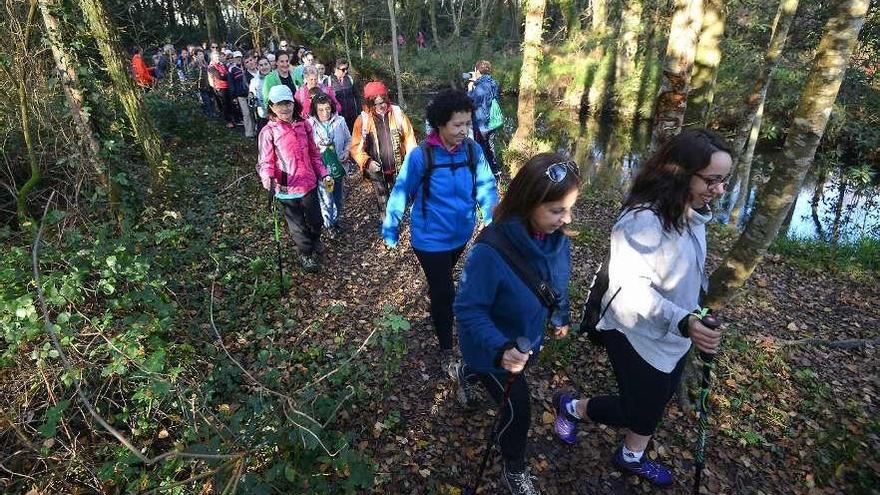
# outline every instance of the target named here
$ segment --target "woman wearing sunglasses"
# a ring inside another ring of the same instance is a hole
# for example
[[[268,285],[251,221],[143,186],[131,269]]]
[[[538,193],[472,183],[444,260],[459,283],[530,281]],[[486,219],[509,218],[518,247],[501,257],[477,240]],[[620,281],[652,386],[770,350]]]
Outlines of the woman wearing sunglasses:
[[[513,179],[507,192],[495,209],[493,224],[486,228],[497,230],[557,294],[555,310],[548,309],[495,248],[485,243],[475,243],[466,260],[454,308],[459,328],[459,342],[464,364],[456,369],[458,400],[466,407],[471,405],[470,384],[479,381],[496,401],[500,403],[509,372],[516,374],[509,391],[508,400],[500,406],[502,413],[495,436],[500,444],[503,461],[503,481],[513,495],[537,495],[526,461],[526,445],[531,415],[529,388],[523,371],[528,361],[536,360],[549,322],[556,338],[563,338],[569,330],[568,286],[570,275],[570,242],[567,229],[572,220],[572,211],[578,196],[580,181],[577,164],[556,153],[542,153],[529,160]],[[518,337],[527,337],[535,351],[532,355],[520,353],[513,344]]]
[[[614,462],[622,471],[638,475],[659,486],[670,486],[675,480],[669,467],[648,458],[645,451],[680,380],[686,356],[692,343],[702,352],[715,354],[722,334],[703,325],[692,313],[699,305],[700,294],[707,289],[708,280],[705,274],[706,244],[706,224],[711,218],[710,203],[724,192],[731,168],[729,149],[720,136],[709,130],[697,129],[683,132],[661,147],[643,166],[635,178],[621,214],[612,230],[610,244],[609,285],[602,302],[604,314],[596,326],[617,379],[619,393],[575,400],[567,393],[558,393],[554,399],[556,414],[555,430],[561,441],[570,444],[576,443],[579,422],[590,421],[627,429],[625,439],[614,455]]]

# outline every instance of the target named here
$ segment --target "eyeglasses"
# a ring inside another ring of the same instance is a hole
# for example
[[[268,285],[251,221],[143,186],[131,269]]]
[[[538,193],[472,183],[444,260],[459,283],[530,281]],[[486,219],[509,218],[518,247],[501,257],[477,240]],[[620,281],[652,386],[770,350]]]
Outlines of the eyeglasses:
[[[576,162],[569,160],[569,161],[553,163],[546,169],[545,174],[552,183],[559,183],[563,181],[567,175],[568,171],[570,170],[577,176],[579,176],[579,168]]]
[[[729,175],[721,177],[717,176],[708,176],[708,177],[698,173],[693,174],[700,178],[706,185],[710,189],[717,186],[721,185],[725,188],[727,187],[732,177]]]

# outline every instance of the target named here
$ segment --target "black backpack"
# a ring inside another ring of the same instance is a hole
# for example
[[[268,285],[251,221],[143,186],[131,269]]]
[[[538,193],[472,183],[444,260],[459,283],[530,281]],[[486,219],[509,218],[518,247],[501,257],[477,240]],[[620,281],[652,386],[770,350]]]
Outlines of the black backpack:
[[[587,295],[580,327],[580,332],[586,332],[588,337],[594,344],[601,345],[600,333],[596,327],[598,323],[604,316],[613,301],[619,293],[621,289],[619,286],[603,309],[602,306],[602,300],[609,287],[609,280],[608,267],[610,260],[610,252],[599,266],[594,276],[589,289]]]
[[[430,194],[430,178],[436,168],[449,168],[454,170],[462,166],[468,166],[472,176],[472,197],[476,204],[477,200],[476,157],[473,146],[478,145],[472,139],[466,138],[462,144],[466,146],[467,157],[467,161],[463,163],[458,162],[436,165],[434,159],[434,153],[431,145],[426,141],[420,144],[426,163],[426,168],[423,174],[422,179],[423,196],[422,211],[423,216],[426,216],[426,203]]]
[[[543,279],[535,268],[518,249],[505,233],[492,224],[483,229],[474,243],[481,243],[491,246],[497,251],[516,274],[534,294],[542,305],[549,309],[551,314],[559,305],[559,294]]]

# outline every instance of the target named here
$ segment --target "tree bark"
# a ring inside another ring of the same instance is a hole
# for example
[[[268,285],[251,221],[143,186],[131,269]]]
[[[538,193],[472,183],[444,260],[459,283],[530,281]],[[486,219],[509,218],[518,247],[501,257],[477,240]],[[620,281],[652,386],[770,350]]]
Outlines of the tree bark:
[[[839,3],[839,11],[828,20],[826,32],[821,40],[784,145],[782,158],[775,168],[770,180],[761,190],[754,211],[742,234],[717,270],[712,274],[710,290],[707,300],[708,307],[721,308],[749,277],[766,252],[769,245],[776,237],[782,222],[802,186],[804,178],[813,161],[816,150],[823,135],[835,100],[865,19],[870,0],[846,0]]]
[[[722,57],[721,42],[724,35],[726,19],[726,12],[724,0],[706,0],[701,27],[700,35],[694,62],[694,67],[684,124],[702,127],[708,126],[708,120],[714,99],[714,90],[719,65]]]
[[[155,188],[160,189],[169,170],[169,158],[162,152],[163,144],[152,119],[144,106],[141,92],[136,86],[125,65],[117,30],[105,9],[102,0],[78,0],[83,11],[91,32],[95,38],[106,68],[132,128],[135,139],[143,149],[146,160],[151,172],[151,179]]]
[[[34,226],[31,218],[27,210],[27,197],[29,193],[41,180],[41,172],[38,159],[34,150],[32,136],[30,130],[30,122],[29,101],[27,93],[25,64],[27,60],[25,55],[29,53],[31,33],[37,6],[37,2],[33,0],[28,11],[17,59],[15,63],[18,69],[15,79],[18,101],[19,119],[25,145],[25,149],[30,168],[30,177],[16,193],[16,208],[20,226]]]
[[[509,150],[515,155],[511,160],[511,175],[515,175],[523,161],[523,156],[528,153],[532,147],[531,137],[534,132],[535,124],[535,110],[537,95],[538,72],[542,54],[541,46],[543,31],[543,23],[546,0],[527,0],[525,6],[525,28],[523,44],[523,58],[519,83],[518,106],[517,112],[518,126],[509,144]]]
[[[635,60],[638,49],[638,44],[639,38],[642,32],[642,22],[643,4],[642,0],[629,0],[623,7],[621,15],[621,33],[617,52],[616,69],[616,73],[615,77],[617,81],[622,81],[630,77],[633,73],[635,69]]]
[[[210,43],[220,42],[220,29],[218,23],[217,15],[216,0],[202,0],[205,20],[205,24],[209,41]]]
[[[786,42],[789,29],[792,23],[800,0],[781,0],[774,22],[770,42],[763,62],[760,67],[752,89],[745,99],[742,115],[732,147],[733,168],[738,168],[739,158],[749,138],[759,106],[763,105],[772,76],[773,72],[777,66],[783,49]]]
[[[429,1],[429,10],[430,26],[432,34],[433,40],[433,45],[436,47],[440,47],[440,38],[438,33],[437,22],[436,7],[437,1]]]
[[[394,0],[387,0],[388,7],[390,16],[392,53],[398,97],[397,102],[398,105],[405,107],[403,96],[400,74],[399,53],[397,41],[397,26],[395,12]]]
[[[737,226],[743,211],[746,205],[751,187],[751,172],[754,153],[758,139],[764,110],[764,101],[762,100],[760,104],[751,130],[748,144],[745,152],[741,158],[735,176],[736,180],[739,184],[739,194],[728,218],[728,225]]]
[[[675,0],[675,7],[661,77],[661,84],[656,103],[651,149],[656,150],[664,143],[680,132],[684,119],[699,30],[702,22],[703,0]]]

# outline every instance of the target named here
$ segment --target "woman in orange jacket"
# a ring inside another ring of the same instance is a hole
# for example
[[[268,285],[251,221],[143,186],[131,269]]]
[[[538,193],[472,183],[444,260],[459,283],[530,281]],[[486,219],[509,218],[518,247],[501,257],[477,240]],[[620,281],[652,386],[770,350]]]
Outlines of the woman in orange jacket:
[[[355,121],[351,141],[350,154],[365,176],[372,181],[380,214],[380,221],[384,222],[387,201],[398,171],[407,153],[418,146],[411,122],[399,106],[391,104],[386,86],[382,82],[374,81],[367,84],[364,89],[364,109]]]

